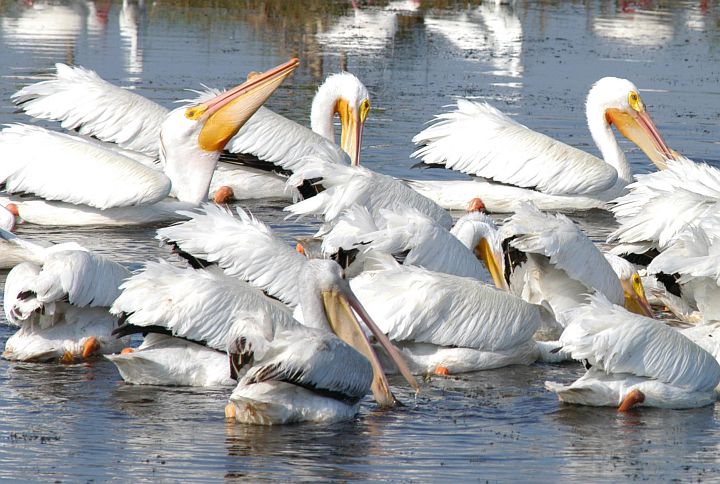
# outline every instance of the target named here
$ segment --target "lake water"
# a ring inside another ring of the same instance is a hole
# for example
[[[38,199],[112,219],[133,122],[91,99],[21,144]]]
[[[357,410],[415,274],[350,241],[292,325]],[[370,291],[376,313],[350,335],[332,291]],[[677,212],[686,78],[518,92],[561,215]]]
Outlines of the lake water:
[[[400,177],[452,178],[460,175],[434,170],[411,170],[412,135],[458,96],[487,100],[525,124],[597,154],[584,122],[584,98],[593,81],[610,74],[635,81],[658,127],[672,147],[695,159],[716,162],[720,147],[720,12],[715,2],[646,1],[630,2],[517,2],[505,5],[450,0],[374,2],[247,0],[124,2],[40,2],[0,1],[0,115],[3,123],[28,121],[8,100],[19,87],[50,76],[55,62],[75,63],[95,70],[105,78],[167,105],[187,96],[183,89],[208,86],[229,87],[243,80],[249,71],[265,69],[298,55],[302,64],[268,102],[270,108],[307,125],[311,98],[325,76],[344,68],[358,75],[369,89],[373,106],[363,138],[362,162],[373,169]],[[620,415],[613,409],[562,406],[543,386],[544,380],[572,381],[584,371],[578,365],[514,367],[425,382],[419,397],[398,386],[405,408],[380,412],[367,398],[356,421],[334,425],[301,425],[267,428],[225,424],[222,411],[230,390],[124,386],[113,365],[103,361],[67,366],[0,362],[0,478],[50,481],[145,480],[461,480],[715,480],[720,469],[720,416],[717,406],[683,411],[644,409]],[[132,267],[170,254],[153,239],[155,227],[66,229],[19,227],[18,235],[55,241],[75,240]],[[288,238],[313,233],[314,221],[284,221],[281,201],[244,204]],[[599,243],[612,228],[612,217],[597,213],[576,218]],[[623,141],[637,173],[652,170],[639,150]],[[0,344],[13,332],[12,328],[0,325]]]

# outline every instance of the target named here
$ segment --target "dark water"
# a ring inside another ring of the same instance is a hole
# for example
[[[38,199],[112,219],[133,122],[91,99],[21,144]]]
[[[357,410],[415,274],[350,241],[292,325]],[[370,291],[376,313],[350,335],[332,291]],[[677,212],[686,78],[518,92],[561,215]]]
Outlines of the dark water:
[[[304,63],[267,104],[299,122],[307,119],[313,91],[327,74],[346,68],[360,77],[370,89],[373,107],[364,135],[363,164],[382,172],[405,177],[454,177],[452,173],[410,170],[411,136],[456,96],[486,99],[529,126],[596,153],[584,123],[584,97],[591,83],[605,75],[623,76],[635,82],[667,143],[692,158],[715,161],[720,137],[720,11],[716,2],[517,2],[508,7],[476,2],[428,1],[371,2],[354,6],[350,2],[224,1],[201,2],[159,1],[149,3],[0,1],[0,118],[4,122],[27,122],[7,100],[17,88],[48,76],[55,62],[76,63],[96,70],[102,76],[167,105],[186,96],[182,89],[236,84],[248,74],[298,55]],[[643,410],[619,416],[614,410],[562,406],[542,387],[545,380],[573,381],[582,371],[577,365],[515,367],[426,382],[418,398],[398,389],[406,408],[381,413],[368,400],[356,421],[337,425],[297,425],[277,429],[227,425],[222,417],[228,390],[145,388],[124,385],[112,365],[103,361],[71,366],[0,363],[0,479],[71,480],[254,480],[261,479],[326,480],[626,480],[714,480],[720,467],[717,444],[720,432],[716,407],[685,411]],[[154,227],[111,229],[19,228],[19,235],[56,241],[74,240],[130,266],[169,254],[153,240]],[[254,202],[248,207],[288,238],[313,233],[313,221],[284,221],[281,202]],[[612,225],[611,217],[595,213],[577,218],[595,240],[602,241]],[[638,150],[623,142],[638,173],[652,169]],[[2,325],[0,343],[13,332]]]

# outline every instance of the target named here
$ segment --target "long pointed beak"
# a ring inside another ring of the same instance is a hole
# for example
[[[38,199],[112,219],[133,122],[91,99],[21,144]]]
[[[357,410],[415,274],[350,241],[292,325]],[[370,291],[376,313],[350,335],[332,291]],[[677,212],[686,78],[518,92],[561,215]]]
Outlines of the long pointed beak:
[[[357,109],[351,108],[346,100],[341,99],[337,102],[336,109],[340,117],[341,127],[341,138],[340,147],[350,156],[352,166],[359,166],[360,158],[360,151],[362,140],[362,135],[365,121]]]
[[[419,386],[402,358],[387,338],[372,320],[355,296],[351,293],[345,294],[338,291],[325,291],[321,294],[330,326],[338,337],[352,346],[369,360],[373,369],[373,380],[371,388],[378,405],[385,407],[392,407],[398,404],[390,389],[388,381],[377,356],[354,314],[353,309],[363,320],[368,328],[383,347],[410,385],[418,391]]]
[[[621,284],[623,288],[625,300],[624,303],[624,307],[631,312],[655,319],[655,316],[649,303],[646,298],[643,287],[641,282],[633,283],[629,280],[622,280]]]
[[[504,276],[504,263],[502,255],[497,254],[490,245],[487,238],[483,237],[480,241],[475,249],[476,256],[483,262],[490,273],[496,288],[508,291],[509,287]]]
[[[619,131],[627,138],[634,142],[637,146],[641,148],[651,161],[661,170],[666,168],[666,161],[670,159],[677,159],[680,155],[676,151],[669,148],[660,134],[649,114],[644,110],[627,112],[616,109],[608,109],[606,112],[606,117],[611,123],[615,124]]]
[[[220,151],[243,125],[259,108],[282,82],[288,76],[292,73],[299,64],[299,60],[295,58],[263,73],[252,76],[244,83],[223,93],[218,96],[191,109],[191,114],[196,113],[201,115],[208,116],[199,135],[198,143],[206,151]]]

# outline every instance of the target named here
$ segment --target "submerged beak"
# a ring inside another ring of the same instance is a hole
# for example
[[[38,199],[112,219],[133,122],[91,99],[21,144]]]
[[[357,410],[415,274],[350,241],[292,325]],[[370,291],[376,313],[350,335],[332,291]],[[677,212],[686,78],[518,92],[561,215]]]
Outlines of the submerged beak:
[[[370,362],[373,369],[373,381],[371,387],[374,396],[378,404],[383,407],[392,407],[398,404],[390,389],[389,384],[376,354],[358,321],[353,313],[353,308],[363,320],[365,324],[388,354],[407,381],[418,392],[419,386],[401,356],[385,335],[375,324],[352,292],[346,293],[335,290],[322,292],[322,297],[328,321],[332,329],[338,337],[364,355]]]
[[[496,288],[508,291],[509,287],[504,276],[504,263],[502,255],[493,250],[488,242],[487,238],[483,237],[475,248],[475,255],[483,262],[490,273]]]
[[[638,112],[632,109],[628,112],[613,108],[606,110],[606,117],[609,122],[615,125],[622,134],[636,144],[660,170],[665,169],[667,159],[678,159],[679,153],[669,148],[660,134],[648,113],[642,107]]]
[[[242,126],[259,108],[282,82],[299,64],[299,60],[295,58],[283,64],[261,74],[253,75],[244,83],[219,95],[210,100],[188,109],[185,116],[191,119],[196,119],[202,116],[207,116],[199,136],[198,143],[205,151],[221,151],[225,145],[237,132]]]
[[[341,140],[340,145],[342,150],[348,154],[351,160],[351,164],[355,166],[359,165],[360,155],[360,150],[362,139],[362,134],[369,105],[363,104],[360,106],[360,110],[353,109],[345,99],[341,98],[336,102],[336,110],[340,118],[341,126]]]
[[[621,284],[624,292],[625,299],[624,306],[627,310],[637,314],[643,315],[654,319],[655,317],[653,312],[646,298],[643,286],[639,276],[635,275],[630,279],[621,280]]]

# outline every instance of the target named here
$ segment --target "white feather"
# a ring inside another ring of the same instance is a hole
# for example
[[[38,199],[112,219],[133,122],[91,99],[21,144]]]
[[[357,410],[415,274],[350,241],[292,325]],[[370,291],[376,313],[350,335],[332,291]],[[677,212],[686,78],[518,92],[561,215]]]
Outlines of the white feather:
[[[80,138],[50,131],[37,127],[25,125],[11,125],[0,131],[0,157],[4,158],[0,166],[0,180],[5,182],[8,193],[29,192],[50,200],[58,200],[74,204],[84,204],[101,209],[134,205],[150,204],[160,201],[170,193],[171,182],[165,174],[99,145]]]
[[[592,296],[591,303],[576,310],[572,315],[573,322],[567,327],[560,340],[564,349],[570,351],[574,359],[587,359],[590,364],[607,373],[619,374],[623,373],[650,378],[691,391],[712,391],[720,381],[720,366],[714,357],[677,331],[662,323],[627,311],[620,306],[614,305],[601,295]]]
[[[367,207],[376,223],[380,218],[380,209],[391,209],[404,205],[415,209],[448,229],[452,223],[452,218],[446,211],[432,201],[416,192],[401,181],[388,176],[373,172],[361,166],[346,166],[326,161],[330,159],[326,153],[311,157],[287,182],[296,187],[304,180],[319,178],[325,190],[317,195],[285,208],[285,210],[297,215],[313,214],[324,216],[326,222],[332,222],[345,210],[356,204]]]
[[[426,163],[443,164],[448,168],[499,182],[526,188],[533,188],[541,192],[555,195],[588,194],[607,190],[615,184],[617,173],[615,169],[598,158],[523,126],[489,105],[461,99],[457,103],[457,110],[436,116],[436,122],[414,137],[413,143],[424,145],[411,155],[420,158]]]
[[[208,204],[197,211],[181,213],[191,219],[186,222],[158,230],[158,239],[176,242],[182,250],[196,257],[217,263],[227,275],[247,281],[294,307],[299,303],[297,292],[297,278],[306,258],[294,250],[274,235],[270,227],[238,208],[238,217],[233,217],[230,212],[217,206]]]
[[[168,112],[167,109],[131,91],[114,85],[102,79],[94,72],[85,68],[56,63],[57,73],[53,79],[36,83],[22,88],[11,97],[12,101],[20,106],[26,113],[35,118],[60,121],[63,128],[69,130],[77,130],[80,134],[115,143],[124,148],[141,152],[154,157],[158,155],[158,138],[161,126]]]
[[[553,215],[542,213],[530,204],[522,204],[518,210],[503,226],[500,231],[502,240],[515,237],[509,244],[523,252],[537,254],[547,257],[551,265],[565,272],[567,276],[583,284],[589,292],[593,290],[599,291],[615,303],[621,303],[624,297],[620,281],[610,265],[601,253],[576,224],[562,214]]]
[[[708,230],[720,236],[720,220],[717,215],[720,201],[720,170],[706,164],[696,163],[686,158],[675,160],[668,160],[666,170],[644,175],[638,175],[636,182],[628,186],[629,193],[615,200],[611,209],[620,225],[608,238],[608,242],[616,242],[620,244],[612,253],[634,252],[641,253],[653,248],[663,250],[672,239],[690,223],[702,220]]]
[[[198,342],[204,342],[209,346],[218,350],[226,350],[231,327],[236,321],[251,315],[265,315],[272,324],[289,325],[294,323],[288,308],[264,296],[262,292],[246,283],[228,277],[216,270],[199,270],[178,268],[164,262],[147,262],[143,271],[131,276],[121,287],[123,292],[112,305],[111,312],[127,314],[126,322],[138,326],[160,326],[170,329],[173,335]]]
[[[479,281],[434,272],[410,266],[401,266],[393,270],[366,272],[351,280],[351,287],[376,322],[391,339],[397,341],[411,341],[446,346],[454,346],[496,351],[512,348],[530,340],[540,324],[540,315],[537,307],[505,292],[499,291]]]

